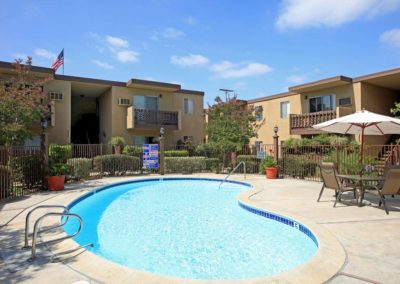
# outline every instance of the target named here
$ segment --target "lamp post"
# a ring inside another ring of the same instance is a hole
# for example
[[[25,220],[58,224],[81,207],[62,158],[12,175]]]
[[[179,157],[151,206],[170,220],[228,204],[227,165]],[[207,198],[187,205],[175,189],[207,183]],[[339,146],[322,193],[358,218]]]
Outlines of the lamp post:
[[[47,131],[48,125],[48,121],[46,118],[42,118],[40,122],[40,123],[42,130],[40,137],[40,146],[42,162],[42,187],[43,189],[47,189],[47,182],[46,178],[48,174],[48,164],[49,160],[48,155],[48,135]]]
[[[159,164],[160,174],[163,175],[164,175],[165,171],[164,152],[165,142],[164,138],[165,130],[162,126],[160,129],[160,135],[159,139],[160,145],[160,166]]]
[[[274,130],[273,142],[274,140],[274,159],[277,164],[278,164],[279,154],[279,145],[278,140],[279,136],[278,135],[278,131],[279,129],[277,125],[276,124],[273,130]]]

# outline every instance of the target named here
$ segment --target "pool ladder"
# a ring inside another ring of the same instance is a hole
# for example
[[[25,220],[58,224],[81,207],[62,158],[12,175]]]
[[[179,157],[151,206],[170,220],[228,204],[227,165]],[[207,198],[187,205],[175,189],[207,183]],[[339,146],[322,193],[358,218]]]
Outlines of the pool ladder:
[[[244,173],[244,179],[246,179],[246,165],[245,161],[241,161],[237,166],[236,164],[236,167],[224,178],[219,185],[219,189],[225,181],[242,165],[243,165]]]
[[[60,209],[64,209],[63,212],[49,212],[44,214],[37,219],[34,224],[32,236],[31,255],[30,261],[35,260],[36,256],[36,249],[37,245],[41,245],[46,244],[59,242],[68,239],[72,238],[76,236],[81,232],[83,225],[83,220],[79,215],[69,212],[69,208],[65,206],[61,205],[41,205],[34,208],[27,213],[25,223],[25,229],[24,248],[29,248],[29,229],[30,217],[33,212],[39,209],[47,208]],[[64,226],[71,218],[76,219],[79,223],[79,227],[73,234],[42,242],[38,243],[37,240],[40,233]],[[40,230],[42,221],[49,216],[60,216],[60,224],[49,227],[45,229]],[[87,244],[79,246],[75,248],[58,254],[63,254],[70,253],[79,249],[84,248],[89,246],[93,247],[92,243]]]

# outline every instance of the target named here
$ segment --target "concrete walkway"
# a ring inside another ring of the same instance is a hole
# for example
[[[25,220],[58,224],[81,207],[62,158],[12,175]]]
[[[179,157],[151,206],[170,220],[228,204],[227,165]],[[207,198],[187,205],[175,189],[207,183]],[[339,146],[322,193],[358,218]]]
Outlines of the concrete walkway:
[[[333,191],[326,190],[318,204],[316,201],[321,185],[320,183],[286,179],[282,180],[267,180],[262,176],[249,175],[245,181],[254,185],[248,202],[266,210],[290,216],[299,216],[314,226],[320,226],[332,233],[344,248],[346,255],[346,260],[341,270],[327,282],[332,283],[399,283],[400,275],[400,244],[399,240],[400,232],[400,201],[398,197],[389,199],[390,215],[386,215],[383,209],[377,206],[377,200],[375,196],[367,194],[366,199],[373,203],[362,207],[357,207],[351,199],[351,194],[343,198],[343,202],[333,208]],[[68,189],[61,192],[45,192],[33,194],[19,199],[0,203],[0,283],[72,283],[82,280],[94,283],[99,281],[77,270],[66,260],[59,262],[51,262],[51,252],[45,247],[38,247],[38,259],[34,262],[26,261],[30,256],[30,250],[22,250],[25,216],[28,211],[38,205],[47,204],[61,204],[99,186],[123,180],[134,179],[131,177],[121,178],[107,178],[68,185]],[[232,179],[243,180],[243,175],[235,175]],[[224,178],[220,175],[205,175],[209,177]]]

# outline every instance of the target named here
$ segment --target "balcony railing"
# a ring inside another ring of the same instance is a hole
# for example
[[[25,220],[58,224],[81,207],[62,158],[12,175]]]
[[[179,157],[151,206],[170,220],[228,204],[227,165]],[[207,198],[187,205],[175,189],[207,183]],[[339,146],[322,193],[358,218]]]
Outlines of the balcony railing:
[[[136,128],[149,129],[158,128],[162,126],[169,129],[179,129],[179,112],[169,111],[158,111],[146,109],[136,108],[131,107],[130,106],[131,110],[128,109],[128,129],[131,128]],[[133,123],[129,123],[132,118],[132,111],[133,113]]]
[[[311,113],[301,114],[290,114],[290,130],[291,134],[317,134],[322,132],[316,129],[312,128],[313,125],[327,121],[336,118],[336,111],[333,110],[329,111],[324,111]]]

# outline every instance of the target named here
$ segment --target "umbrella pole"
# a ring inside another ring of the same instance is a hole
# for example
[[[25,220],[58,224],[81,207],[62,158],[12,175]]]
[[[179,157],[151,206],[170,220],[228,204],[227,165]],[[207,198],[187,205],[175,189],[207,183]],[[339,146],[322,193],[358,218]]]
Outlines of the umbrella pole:
[[[361,166],[360,175],[361,177],[363,174],[363,163],[364,147],[364,131],[365,127],[363,126],[362,125],[361,134],[361,142],[360,157],[360,161],[359,161]]]

